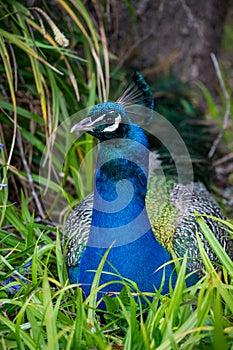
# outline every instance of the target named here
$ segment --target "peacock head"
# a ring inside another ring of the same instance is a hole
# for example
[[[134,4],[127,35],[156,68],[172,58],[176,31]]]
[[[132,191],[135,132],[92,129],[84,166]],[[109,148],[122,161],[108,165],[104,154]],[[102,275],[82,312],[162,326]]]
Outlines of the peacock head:
[[[87,117],[76,124],[72,127],[71,132],[85,131],[99,139],[101,141],[118,138],[122,138],[127,137],[127,134],[130,127],[130,121],[126,114],[124,106],[118,103],[110,102],[104,102],[93,107]]]

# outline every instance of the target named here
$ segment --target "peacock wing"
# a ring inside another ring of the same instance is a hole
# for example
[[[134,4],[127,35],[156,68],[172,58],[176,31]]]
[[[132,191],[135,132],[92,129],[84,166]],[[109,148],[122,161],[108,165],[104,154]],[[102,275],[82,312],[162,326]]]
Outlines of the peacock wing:
[[[66,263],[68,267],[73,266],[78,266],[80,258],[85,247],[87,243],[88,238],[91,224],[93,203],[93,195],[95,194],[91,193],[83,199],[70,213],[68,217],[64,226],[63,244],[63,248],[65,251],[65,255]]]

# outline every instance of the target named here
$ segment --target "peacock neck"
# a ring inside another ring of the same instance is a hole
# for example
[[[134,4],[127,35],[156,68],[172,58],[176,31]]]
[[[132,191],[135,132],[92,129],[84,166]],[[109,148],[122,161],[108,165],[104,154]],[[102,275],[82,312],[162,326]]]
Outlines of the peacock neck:
[[[113,273],[119,272],[120,276],[115,279],[128,278],[135,282],[141,291],[154,292],[154,287],[159,288],[164,280],[163,293],[169,293],[169,282],[173,269],[172,265],[167,265],[163,271],[159,267],[170,260],[170,256],[166,249],[157,242],[152,231],[145,207],[145,201],[147,182],[148,157],[147,140],[140,128],[132,128],[129,135],[121,139],[110,140],[100,143],[95,180],[94,198],[91,227],[86,248],[81,258],[78,275],[78,281],[81,285],[86,295],[90,294],[90,287],[93,281],[95,271],[99,265],[104,253],[112,245],[107,257],[99,282],[102,288],[105,283],[113,280]],[[116,283],[107,284],[101,291],[106,292],[119,292],[123,286]],[[176,277],[174,273],[172,280],[173,286]]]
[[[131,127],[125,138],[118,138],[100,142],[95,178],[94,199],[91,228],[89,238],[89,244],[102,247],[107,246],[115,242],[115,245],[121,245],[136,239],[151,229],[145,206],[145,201],[147,185],[148,159],[147,139],[143,131],[137,126],[131,126]]]

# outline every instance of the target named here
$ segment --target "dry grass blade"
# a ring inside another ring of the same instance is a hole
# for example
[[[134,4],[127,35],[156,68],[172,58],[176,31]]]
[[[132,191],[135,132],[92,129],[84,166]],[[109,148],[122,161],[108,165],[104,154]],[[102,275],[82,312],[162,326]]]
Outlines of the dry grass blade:
[[[14,115],[13,134],[12,141],[8,159],[7,164],[7,169],[9,168],[11,161],[14,149],[16,139],[17,123],[17,119],[16,98],[14,89],[13,76],[13,75],[11,67],[11,64],[8,52],[6,47],[2,36],[0,36],[0,52],[3,62],[6,75],[8,84],[10,89],[11,99],[13,104],[14,112],[13,111]]]
[[[220,85],[225,98],[226,106],[225,112],[223,120],[223,124],[222,129],[219,133],[217,137],[214,141],[212,146],[208,154],[208,158],[212,158],[217,148],[217,147],[223,136],[224,132],[227,128],[230,115],[230,97],[226,89],[225,85],[220,69],[217,59],[214,53],[211,53],[211,58],[213,62],[214,66]]]
[[[32,7],[33,10],[35,10],[41,14],[45,17],[50,26],[53,31],[54,36],[56,41],[59,45],[63,47],[67,47],[69,45],[69,41],[65,36],[60,30],[50,17],[41,9],[37,7]],[[44,29],[44,28],[45,27],[41,28]]]
[[[95,8],[98,19],[99,25],[100,34],[103,50],[104,59],[105,73],[105,82],[104,97],[104,101],[108,101],[110,77],[109,66],[109,58],[108,51],[107,40],[104,27],[103,21],[103,17],[101,11],[100,4],[97,2],[93,2],[93,4]]]
[[[0,29],[0,34],[1,32],[2,36],[8,40],[13,44],[14,44],[20,48],[24,51],[29,55],[33,57],[47,66],[57,73],[61,75],[63,75],[63,73],[40,56],[32,49],[22,41],[14,36],[13,34],[9,33],[2,29]]]
[[[99,47],[96,33],[91,20],[85,8],[80,1],[75,1],[71,0],[71,2],[75,8],[79,11],[84,18],[87,26],[90,29],[91,37],[81,22],[76,14],[66,2],[62,0],[58,0],[58,1],[71,17],[80,29],[88,43],[91,53],[96,65],[97,75],[97,79],[98,93],[100,101],[101,102],[108,97],[106,92],[104,76],[101,63]],[[94,45],[93,44],[91,38],[93,39]]]
[[[78,102],[80,99],[80,97],[79,90],[76,78],[73,72],[69,62],[67,58],[61,52],[61,59],[64,60],[65,63],[69,73],[70,79],[72,83],[76,96]],[[43,27],[41,27],[36,23],[29,18],[27,18],[27,22],[34,28],[44,36],[44,37],[53,47],[58,48],[58,46],[53,38],[46,32],[45,32]]]

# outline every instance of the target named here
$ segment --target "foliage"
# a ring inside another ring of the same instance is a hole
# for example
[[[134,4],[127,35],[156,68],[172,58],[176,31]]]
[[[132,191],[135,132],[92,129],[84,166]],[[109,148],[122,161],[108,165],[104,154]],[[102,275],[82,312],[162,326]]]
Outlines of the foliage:
[[[1,142],[5,145],[3,167],[7,163],[8,178],[4,169],[1,176],[16,192],[13,199],[20,202],[20,193],[17,187],[23,187],[29,206],[34,207],[31,195],[32,190],[30,176],[36,182],[42,156],[46,143],[50,140],[50,149],[48,149],[49,165],[49,171],[52,167],[55,159],[50,159],[51,152],[59,124],[72,114],[103,99],[107,99],[109,80],[109,66],[105,35],[101,29],[103,25],[100,18],[99,28],[100,32],[96,30],[89,14],[81,1],[61,1],[57,2],[56,8],[48,7],[46,13],[39,8],[27,8],[17,1],[0,1],[0,14],[1,18],[0,33],[1,77],[0,119],[1,123],[0,134]],[[78,150],[80,159],[91,148],[92,140],[90,136],[85,136],[83,144]],[[60,14],[66,19],[65,36],[54,23]],[[71,161],[67,160],[63,183],[67,181],[70,186],[68,175],[73,173],[69,166],[72,162],[72,152]],[[5,191],[3,205],[7,204],[7,191]],[[3,211],[1,220],[2,224],[7,222]],[[99,5],[95,5],[95,11],[100,11]],[[28,169],[24,168],[26,160],[28,164]],[[52,22],[51,13],[55,18]],[[41,211],[37,204],[37,210]],[[96,88],[98,92],[97,98]]]
[[[111,349],[118,348],[133,349],[136,343],[138,349],[200,349],[204,348],[213,349],[230,349],[233,338],[232,320],[233,306],[232,262],[218,243],[214,241],[211,233],[202,218],[198,219],[204,233],[212,242],[213,248],[219,257],[223,271],[222,277],[215,270],[208,258],[199,239],[200,250],[205,266],[204,277],[194,286],[187,288],[185,284],[185,278],[186,257],[179,267],[179,276],[175,289],[171,291],[169,295],[162,295],[160,290],[151,295],[140,292],[132,281],[121,281],[124,287],[121,293],[114,298],[104,297],[108,312],[98,312],[97,292],[102,288],[98,286],[98,277],[102,270],[103,266],[98,269],[90,297],[83,301],[81,290],[73,285],[69,285],[66,272],[63,255],[61,249],[59,232],[55,230],[56,234],[56,242],[51,238],[51,227],[35,223],[33,215],[29,215],[25,205],[21,217],[16,217],[18,227],[25,225],[22,217],[26,216],[30,224],[24,227],[25,236],[23,239],[10,234],[5,230],[0,231],[1,241],[7,242],[8,255],[2,256],[1,263],[1,281],[13,273],[17,273],[14,266],[19,265],[22,255],[32,262],[32,267],[27,277],[27,283],[19,280],[1,288],[0,293],[1,314],[0,319],[0,329],[2,349],[38,349],[42,348],[51,349],[74,349],[77,345],[81,349]],[[20,290],[13,297],[9,292],[9,288],[18,283],[22,285]],[[233,234],[233,228],[232,224],[225,222],[229,231]],[[227,283],[230,275],[231,282]],[[106,258],[106,255],[102,262],[102,266]],[[134,297],[137,292],[138,298]]]
[[[91,296],[84,301],[80,287],[69,285],[63,254],[61,248],[58,222],[61,212],[56,215],[56,222],[49,222],[44,208],[40,207],[39,186],[46,185],[55,192],[53,202],[58,201],[60,191],[70,206],[90,189],[92,180],[89,175],[88,182],[80,185],[79,176],[75,169],[93,146],[92,138],[86,135],[78,140],[68,152],[65,163],[61,164],[55,156],[47,159],[48,171],[62,167],[63,173],[60,186],[44,177],[39,181],[38,174],[46,142],[52,141],[47,150],[62,147],[57,141],[61,135],[66,141],[67,134],[59,127],[69,116],[108,97],[109,83],[109,58],[103,24],[103,16],[98,2],[93,2],[93,12],[98,20],[97,25],[81,0],[57,0],[55,9],[52,1],[44,5],[46,11],[36,8],[28,8],[19,1],[12,0],[0,1],[0,47],[1,65],[0,96],[0,143],[5,145],[1,148],[0,167],[0,181],[8,187],[0,186],[0,242],[1,256],[0,282],[9,281],[8,285],[0,287],[0,349],[112,349],[116,348],[135,349],[220,349],[230,349],[233,338],[233,308],[232,263],[211,235],[201,218],[200,225],[219,257],[223,271],[222,277],[216,273],[200,242],[200,249],[206,268],[203,279],[188,289],[185,285],[185,258],[179,267],[179,278],[175,289],[165,296],[158,290],[152,295],[142,294],[132,281],[123,281],[124,288],[121,293],[113,298],[106,296],[107,313],[98,312],[97,291],[102,287],[97,285],[102,266],[98,269]],[[90,156],[84,168],[84,173],[93,174],[93,160]],[[206,93],[213,112],[217,115],[217,108]],[[24,267],[28,262],[33,264],[27,273]],[[231,233],[233,229],[229,222],[224,222]],[[16,277],[16,282],[7,278]],[[38,221],[38,213],[43,219]],[[13,288],[21,284],[21,289]]]

